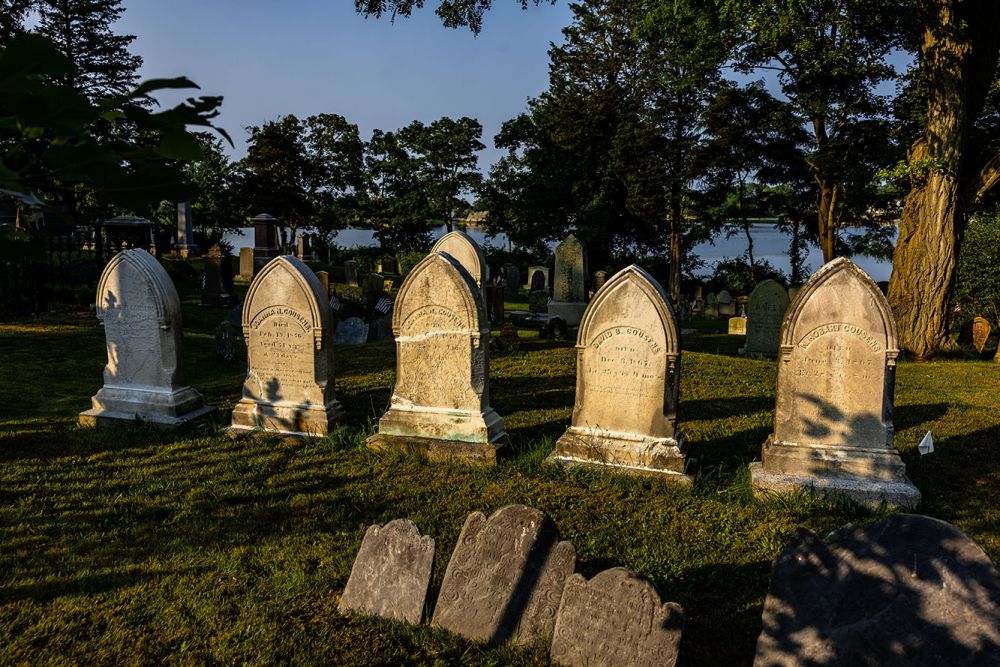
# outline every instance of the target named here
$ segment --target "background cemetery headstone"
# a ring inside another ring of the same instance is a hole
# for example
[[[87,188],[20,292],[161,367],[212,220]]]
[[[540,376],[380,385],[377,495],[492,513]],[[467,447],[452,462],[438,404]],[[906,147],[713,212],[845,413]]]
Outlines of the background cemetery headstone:
[[[346,285],[353,286],[358,286],[357,262],[354,260],[347,260],[344,264],[344,281]]]
[[[729,318],[728,323],[728,335],[734,335],[747,336],[747,326],[748,322],[746,318],[739,316]]]
[[[182,257],[187,257],[193,255],[197,255],[199,251],[198,245],[194,242],[192,214],[190,202],[179,202],[177,208],[176,251]]]
[[[333,430],[343,411],[334,394],[334,373],[332,344],[333,322],[327,296],[314,273],[296,257],[286,255],[275,258],[260,271],[250,286],[244,303],[242,325],[248,351],[248,368],[241,399],[233,410],[231,431],[236,432],[260,429],[293,435],[323,435]]]
[[[325,294],[328,298],[330,294],[330,286],[329,273],[326,271],[316,271],[316,275],[322,285],[324,296]]]
[[[640,267],[632,265],[613,276],[591,302],[580,325],[577,340],[577,382],[572,424],[557,442],[550,459],[566,464],[609,465],[626,471],[663,474],[676,481],[691,482],[684,473],[686,461],[683,442],[678,433],[676,412],[679,394],[680,352],[676,317],[664,291],[657,281]]]
[[[466,520],[446,570],[433,616],[433,625],[444,628],[470,639],[497,644],[512,640],[517,644],[550,643],[564,584],[575,568],[575,550],[570,542],[561,542],[554,522],[544,512],[522,505],[511,505],[498,510],[488,518],[481,512],[472,513]]]
[[[362,344],[367,342],[369,333],[369,325],[358,317],[349,317],[337,323],[333,340],[334,344]]]
[[[715,293],[709,293],[705,299],[704,312],[705,319],[715,319],[719,317],[720,312],[719,310],[718,299]]]
[[[904,465],[893,445],[893,401],[896,358],[898,354],[895,321],[885,296],[862,270],[845,258],[838,258],[815,272],[789,307],[781,330],[774,434],[764,443],[761,463],[750,464],[755,492],[782,491],[801,488],[844,495],[863,503],[915,507],[921,495],[907,478]]]
[[[594,272],[592,288],[592,291],[596,294],[605,283],[607,279],[607,272],[602,270]]]
[[[445,253],[431,253],[412,269],[398,293],[393,314],[393,328],[397,349],[397,373],[389,410],[380,419],[378,433],[369,438],[368,443],[372,448],[414,450],[432,459],[459,458],[492,465],[496,460],[496,451],[505,438],[502,419],[489,404],[488,375],[489,324],[481,293],[470,275],[458,261]]]
[[[390,255],[385,255],[380,260],[377,267],[377,273],[384,274],[393,274],[397,273],[396,268],[396,261],[394,257]]]
[[[536,290],[529,293],[528,304],[529,302],[529,312],[534,313],[548,313],[548,305],[550,298],[547,290]]]
[[[433,566],[435,543],[431,537],[422,535],[414,523],[405,519],[397,519],[383,525],[368,526],[338,608],[343,613],[351,611],[419,624],[422,619]]]
[[[718,310],[718,316],[731,316],[735,314],[735,307],[733,298],[727,290],[722,290],[717,294]]]
[[[529,291],[543,290],[547,291],[549,283],[548,278],[549,271],[547,267],[539,266],[533,266],[528,269],[528,287]]]
[[[486,301],[486,307],[490,323],[502,323],[504,319],[505,287],[503,284],[487,284],[484,288],[484,294]]]
[[[684,623],[684,612],[681,606],[671,602],[663,603],[655,587],[649,580],[627,569],[618,567],[601,572],[588,582],[581,574],[574,574],[567,579],[559,608],[551,650],[552,660],[570,667],[589,667],[595,665],[610,667],[655,667],[676,665]]]
[[[216,307],[232,307],[236,302],[235,291],[233,282],[232,257],[219,243],[214,243],[205,254],[204,261],[203,279],[201,305]]]
[[[1000,664],[1000,575],[982,548],[955,526],[933,518],[909,514],[894,514],[886,519],[860,526],[847,525],[823,540],[802,527],[774,561],[762,618],[763,628],[757,643],[755,665],[971,665]]]
[[[503,283],[506,292],[512,295],[517,295],[520,288],[521,277],[520,272],[517,266],[511,263],[507,263],[503,265]]]
[[[991,332],[991,326],[989,321],[982,317],[975,317],[972,323],[972,342],[977,351],[981,354],[985,347]]]
[[[555,248],[555,268],[552,284],[552,301],[548,306],[548,311],[551,317],[558,317],[564,320],[570,328],[578,326],[586,308],[586,297],[585,284],[586,268],[583,244],[571,234]]]
[[[777,356],[782,322],[789,303],[786,289],[776,281],[769,279],[758,284],[750,294],[747,310],[746,332],[747,338],[745,351],[749,355],[758,355]]]
[[[79,414],[79,423],[90,426],[103,426],[122,421],[143,421],[168,426],[179,426],[215,409],[204,405],[201,395],[185,383],[181,308],[178,294],[166,271],[154,257],[144,250],[136,249],[121,252],[112,257],[101,275],[96,292],[96,315],[104,327],[108,362],[104,369],[104,385],[92,398],[92,408]]]
[[[252,280],[255,273],[254,262],[254,248],[248,247],[244,247],[239,249],[239,277],[244,280]]]
[[[431,252],[445,252],[462,265],[470,275],[481,290],[487,282],[487,266],[483,250],[473,238],[461,231],[452,231],[440,238],[432,247]]]
[[[266,264],[279,255],[279,251],[277,247],[277,218],[264,212],[251,219],[254,227],[254,274],[256,275]]]

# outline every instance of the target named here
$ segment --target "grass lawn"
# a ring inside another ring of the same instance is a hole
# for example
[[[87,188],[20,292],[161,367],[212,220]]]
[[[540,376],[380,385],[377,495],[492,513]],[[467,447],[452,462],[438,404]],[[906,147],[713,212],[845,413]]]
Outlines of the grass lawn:
[[[233,441],[217,433],[240,394],[246,356],[227,364],[215,359],[213,330],[226,311],[197,307],[197,290],[183,289],[188,381],[219,409],[214,418],[173,433],[142,427],[94,430],[76,426],[77,413],[89,407],[105,361],[103,332],[91,313],[65,313],[0,325],[0,636],[0,664],[45,663],[547,664],[547,649],[490,649],[428,627],[341,616],[335,609],[367,525],[406,516],[437,540],[432,599],[466,515],[520,502],[546,511],[578,552],[578,570],[589,577],[608,567],[626,566],[653,579],[664,598],[682,604],[688,616],[681,651],[682,664],[749,664],[752,660],[772,560],[799,525],[824,534],[842,525],[879,519],[884,513],[797,495],[758,502],[751,495],[747,463],[757,458],[773,420],[775,362],[738,358],[739,339],[722,334],[695,333],[684,338],[680,414],[683,430],[703,466],[693,489],[590,470],[566,470],[542,462],[569,421],[574,397],[575,354],[572,344],[543,341],[527,331],[517,351],[491,360],[491,403],[504,418],[513,447],[495,469],[476,469],[366,451],[361,444],[388,403],[394,376],[393,343],[336,348],[338,395],[355,430],[311,442],[256,435]],[[896,443],[924,500],[919,511],[957,524],[983,545],[995,561],[1000,555],[1000,366],[979,360],[899,365],[896,393]],[[915,446],[927,429],[934,432],[937,452],[921,459]]]

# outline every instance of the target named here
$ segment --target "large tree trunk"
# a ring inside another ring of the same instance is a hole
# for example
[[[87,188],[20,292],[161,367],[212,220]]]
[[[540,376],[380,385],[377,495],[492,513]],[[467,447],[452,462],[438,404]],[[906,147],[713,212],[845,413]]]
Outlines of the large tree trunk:
[[[824,264],[831,261],[835,258],[836,238],[836,201],[838,190],[837,184],[817,174],[816,179],[818,184],[817,199],[817,226]]]
[[[986,95],[996,71],[999,41],[995,33],[1000,12],[996,1],[927,0],[921,4],[924,32],[921,47],[921,73],[928,84],[927,118],[922,137],[916,141],[908,157],[913,174],[911,190],[905,199],[888,295],[896,318],[900,347],[913,353],[918,360],[928,359],[940,350],[947,336],[948,310],[957,258],[966,217],[974,201],[984,193],[983,171],[973,168],[968,142],[970,127],[982,110]]]
[[[680,302],[681,280],[681,234],[683,222],[681,200],[681,190],[679,184],[675,183],[671,189],[670,216],[670,273],[668,290],[671,301],[676,307]]]

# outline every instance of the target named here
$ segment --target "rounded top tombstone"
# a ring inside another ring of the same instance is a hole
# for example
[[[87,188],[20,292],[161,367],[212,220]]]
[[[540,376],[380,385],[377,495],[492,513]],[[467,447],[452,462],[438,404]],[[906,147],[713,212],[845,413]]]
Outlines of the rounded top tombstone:
[[[431,253],[445,252],[461,264],[472,277],[477,287],[482,288],[486,281],[486,262],[483,250],[473,238],[461,231],[452,231],[440,238],[431,249]]]

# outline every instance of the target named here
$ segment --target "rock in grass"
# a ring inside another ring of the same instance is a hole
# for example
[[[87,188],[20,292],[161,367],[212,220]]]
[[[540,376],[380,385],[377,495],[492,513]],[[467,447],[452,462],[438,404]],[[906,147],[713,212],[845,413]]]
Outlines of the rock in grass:
[[[467,518],[446,571],[434,613],[433,624],[474,640],[498,644],[511,640],[519,644],[550,643],[564,583],[575,567],[575,550],[569,542],[560,542],[555,523],[540,510],[520,505],[511,505],[498,510],[488,518],[478,511]]]
[[[602,572],[589,581],[577,573],[567,579],[558,613],[551,651],[552,659],[570,667],[598,665],[607,666],[669,666],[676,665],[684,621],[684,610],[674,602],[663,603],[654,585],[645,578],[620,566]]]
[[[405,519],[396,519],[382,526],[372,525],[367,530],[338,608],[343,613],[358,612],[416,624],[421,622],[433,565],[435,542],[430,536],[422,536],[415,523]]]
[[[919,515],[901,514],[861,526],[844,526],[823,541],[810,531],[802,528],[774,562],[763,617],[763,630],[757,642],[755,665],[908,665],[946,666],[1000,665],[1000,575],[982,548],[956,527],[943,521]]]

